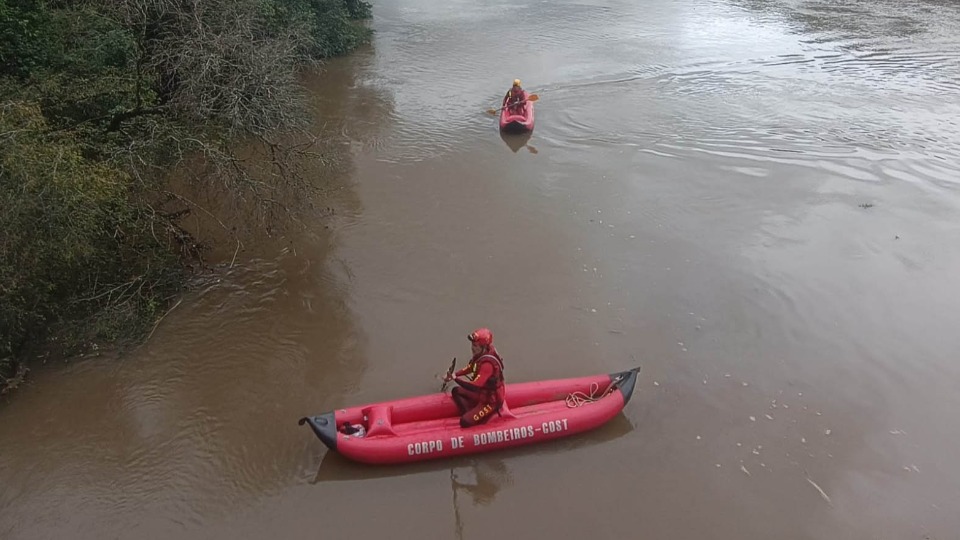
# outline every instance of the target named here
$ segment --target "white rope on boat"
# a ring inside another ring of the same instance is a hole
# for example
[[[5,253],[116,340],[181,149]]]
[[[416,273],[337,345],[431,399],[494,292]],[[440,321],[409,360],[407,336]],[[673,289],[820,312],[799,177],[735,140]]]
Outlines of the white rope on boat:
[[[588,403],[596,402],[605,397],[618,387],[619,384],[623,379],[622,375],[615,378],[607,387],[602,394],[597,395],[599,388],[599,384],[595,382],[591,384],[590,393],[589,395],[579,391],[573,392],[566,397],[566,403],[569,408],[576,408]]]
[[[591,386],[590,394],[588,395],[579,391],[573,392],[566,397],[566,403],[569,408],[574,408],[582,406],[583,404],[597,401],[605,396],[609,392],[605,392],[601,395],[597,395],[599,388],[598,383],[594,382]]]

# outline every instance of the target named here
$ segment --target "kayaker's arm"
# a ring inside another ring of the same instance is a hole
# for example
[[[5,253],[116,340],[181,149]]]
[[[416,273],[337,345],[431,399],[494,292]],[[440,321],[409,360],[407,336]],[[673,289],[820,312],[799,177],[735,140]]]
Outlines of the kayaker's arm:
[[[465,367],[455,372],[454,375],[456,377],[462,377],[473,371],[473,364],[469,361]]]
[[[455,382],[462,387],[471,391],[478,392],[484,389],[489,382],[490,378],[494,375],[493,367],[487,362],[482,362],[476,379],[472,381],[459,378],[455,379]]]

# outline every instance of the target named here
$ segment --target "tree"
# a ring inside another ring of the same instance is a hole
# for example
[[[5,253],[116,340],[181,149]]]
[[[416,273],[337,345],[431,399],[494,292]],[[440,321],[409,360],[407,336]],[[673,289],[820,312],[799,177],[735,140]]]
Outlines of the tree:
[[[330,55],[344,53],[369,38],[369,32],[355,21],[370,16],[370,4],[357,0],[0,0],[0,145],[0,321],[0,388],[14,370],[19,348],[59,324],[83,321],[89,332],[72,332],[76,343],[88,342],[92,334],[111,339],[140,332],[176,290],[187,266],[200,257],[203,244],[180,227],[181,219],[198,208],[168,185],[169,169],[190,159],[195,164],[193,181],[254,209],[262,219],[284,215],[314,187],[298,171],[304,157],[315,158],[316,137],[303,130],[303,93],[297,81],[298,71]]]

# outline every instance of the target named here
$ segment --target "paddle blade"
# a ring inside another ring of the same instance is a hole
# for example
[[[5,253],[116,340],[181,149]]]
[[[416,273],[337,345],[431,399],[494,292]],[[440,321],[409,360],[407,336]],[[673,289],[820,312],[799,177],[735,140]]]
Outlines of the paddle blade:
[[[527,97],[527,101],[531,101],[531,102],[540,100],[539,99],[539,96],[536,94],[532,94]]]

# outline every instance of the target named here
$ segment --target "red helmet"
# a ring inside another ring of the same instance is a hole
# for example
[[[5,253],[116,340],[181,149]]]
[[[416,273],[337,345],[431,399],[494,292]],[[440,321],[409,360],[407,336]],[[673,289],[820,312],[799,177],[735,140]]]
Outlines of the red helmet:
[[[493,340],[493,333],[487,328],[480,328],[468,335],[468,340],[477,345],[486,347],[491,345]]]

